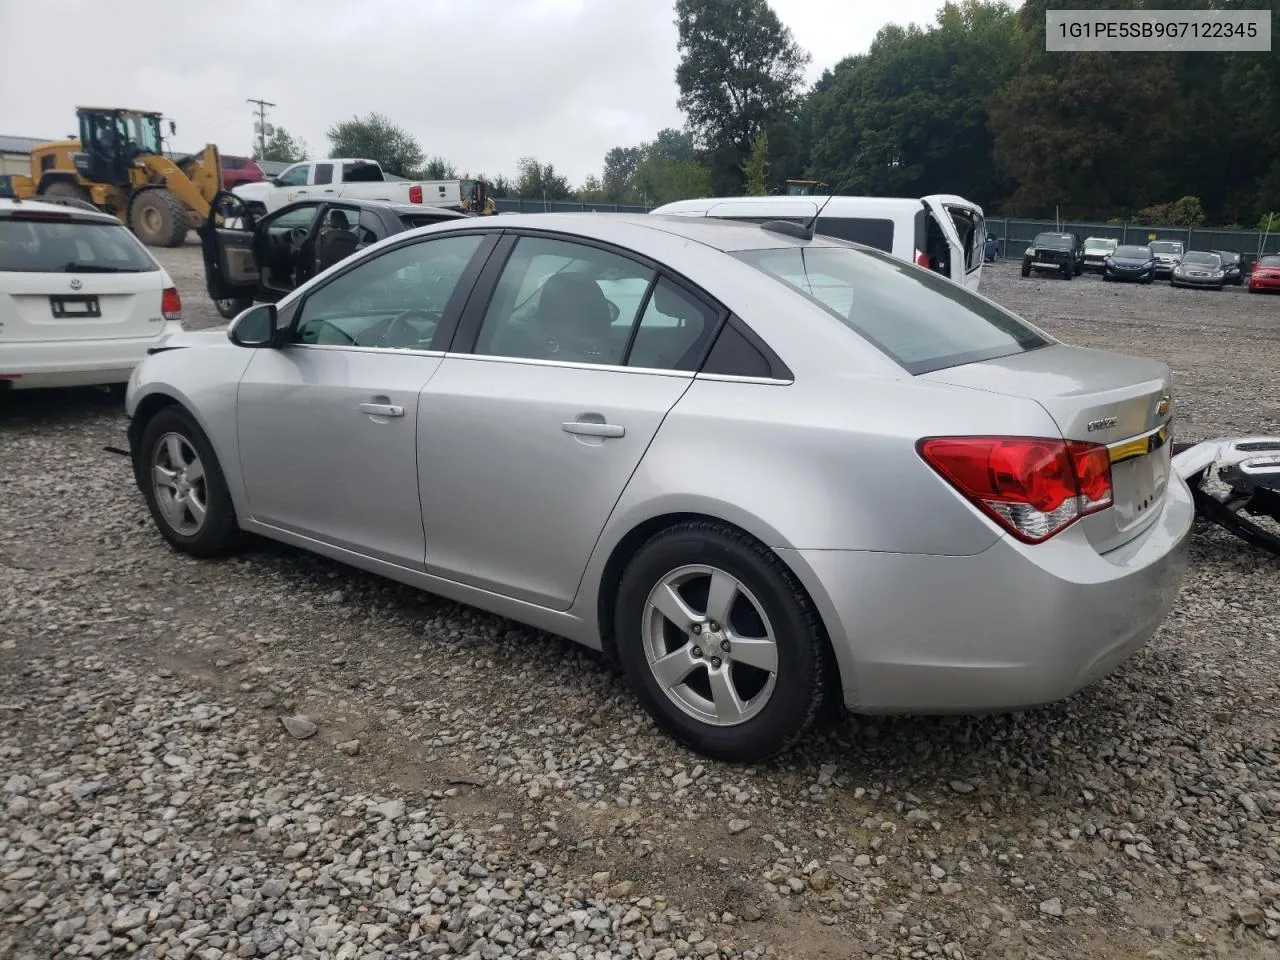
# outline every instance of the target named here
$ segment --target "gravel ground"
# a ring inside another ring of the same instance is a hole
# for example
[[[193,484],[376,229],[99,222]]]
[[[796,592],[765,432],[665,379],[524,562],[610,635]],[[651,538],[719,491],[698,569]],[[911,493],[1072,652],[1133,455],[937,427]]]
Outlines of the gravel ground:
[[[120,407],[94,390],[0,397],[0,951],[0,958],[107,956],[210,958],[530,957],[548,960],[713,957],[1175,958],[1280,956],[1280,576],[1280,564],[1211,527],[1196,527],[1192,572],[1170,619],[1146,648],[1110,677],[1051,709],[980,718],[849,718],[822,731],[781,761],[749,769],[701,761],[657,733],[614,672],[592,653],[565,642],[284,547],[258,542],[234,560],[203,564],[170,551],[153,529],[124,460],[101,451],[123,440]],[[1280,432],[1280,298],[1103,284],[1095,278],[1025,280],[1003,262],[984,277],[984,292],[1071,342],[1158,355],[1175,367],[1178,434],[1183,440],[1246,431]],[[159,252],[180,287],[189,327],[221,323],[204,295],[197,247]]]

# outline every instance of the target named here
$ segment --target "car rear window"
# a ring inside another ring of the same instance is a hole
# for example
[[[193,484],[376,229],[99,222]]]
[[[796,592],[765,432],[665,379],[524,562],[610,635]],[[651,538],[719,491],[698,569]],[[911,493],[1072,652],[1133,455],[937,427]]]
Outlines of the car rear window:
[[[25,219],[18,216],[13,218],[0,218],[0,272],[44,273],[143,272],[159,270],[159,266],[125,227],[115,223],[60,220]]]
[[[972,362],[1016,354],[1047,345],[1052,342],[1013,314],[941,276],[878,251],[845,247],[797,247],[793,248],[738,251],[733,255],[782,283],[786,283],[858,333],[913,375]]]

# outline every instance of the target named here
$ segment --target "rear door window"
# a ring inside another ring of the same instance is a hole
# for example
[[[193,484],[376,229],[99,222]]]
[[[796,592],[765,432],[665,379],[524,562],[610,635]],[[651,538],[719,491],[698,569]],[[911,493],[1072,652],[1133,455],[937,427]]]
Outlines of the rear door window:
[[[109,222],[33,219],[0,219],[0,272],[49,273],[90,273],[148,272],[159,270],[158,265],[125,227]]]
[[[733,255],[795,290],[831,314],[914,375],[958,365],[1015,354],[1047,345],[1052,342],[1009,312],[946,279],[915,268],[879,251],[831,247],[790,248],[742,251]]]

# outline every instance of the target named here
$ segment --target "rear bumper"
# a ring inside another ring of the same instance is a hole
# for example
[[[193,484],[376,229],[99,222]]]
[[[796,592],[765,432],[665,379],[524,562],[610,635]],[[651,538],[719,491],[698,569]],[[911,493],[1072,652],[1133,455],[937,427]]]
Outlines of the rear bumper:
[[[1044,545],[1027,546],[1005,538],[977,556],[953,557],[845,551],[779,551],[808,588],[826,623],[840,666],[846,706],[861,713],[977,713],[1027,708],[1063,699],[1106,674],[1141,647],[1164,620],[1182,585],[1194,508],[1190,491],[1180,478],[1172,478],[1159,516],[1133,541],[1103,556],[1094,551],[1078,524]]]
[[[183,330],[179,322],[167,322],[148,338],[132,338],[0,343],[0,378],[7,380],[13,389],[87,386],[127,382],[135,366],[145,358],[148,349],[165,337]]]

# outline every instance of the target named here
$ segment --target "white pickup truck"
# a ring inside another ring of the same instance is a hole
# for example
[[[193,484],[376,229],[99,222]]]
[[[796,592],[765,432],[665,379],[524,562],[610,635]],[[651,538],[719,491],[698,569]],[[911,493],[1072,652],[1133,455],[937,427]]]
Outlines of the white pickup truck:
[[[238,185],[231,191],[260,214],[272,212],[288,204],[305,199],[331,199],[341,197],[365,200],[381,200],[394,203],[440,206],[476,213],[492,213],[494,205],[488,196],[487,183],[477,180],[413,181],[386,176],[377,161],[358,158],[333,158],[322,160],[305,160],[288,167],[274,178]]]

